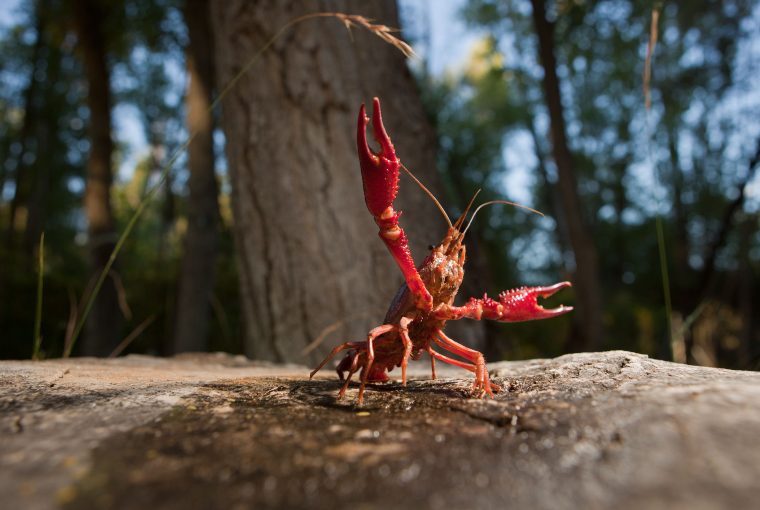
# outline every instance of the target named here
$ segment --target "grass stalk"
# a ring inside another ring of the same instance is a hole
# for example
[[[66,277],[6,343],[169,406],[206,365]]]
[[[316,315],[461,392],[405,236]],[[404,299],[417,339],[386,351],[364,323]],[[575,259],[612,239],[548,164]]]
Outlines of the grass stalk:
[[[645,118],[647,133],[647,146],[648,158],[655,171],[655,175],[658,182],[658,187],[662,188],[663,184],[654,159],[652,147],[653,131],[650,122],[651,98],[651,66],[658,38],[658,27],[659,17],[662,6],[662,2],[656,2],[652,10],[649,37],[642,79],[645,107]],[[671,351],[671,359],[674,349],[674,335],[672,329],[672,306],[667,255],[663,223],[663,214],[658,210],[655,221],[664,302],[665,306],[667,338]],[[658,199],[658,207],[660,204]]]
[[[44,232],[42,232],[40,238],[38,253],[38,264],[37,287],[35,312],[32,359],[36,360],[40,359],[41,337],[42,308],[43,298],[44,266]]]

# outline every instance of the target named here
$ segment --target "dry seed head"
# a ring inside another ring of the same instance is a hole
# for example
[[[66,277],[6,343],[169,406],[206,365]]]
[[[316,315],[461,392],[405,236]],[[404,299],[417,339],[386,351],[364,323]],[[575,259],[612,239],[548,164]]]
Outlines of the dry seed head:
[[[349,32],[353,26],[359,26],[363,27],[374,34],[387,43],[395,47],[405,55],[405,57],[410,58],[416,55],[410,45],[405,42],[393,34],[399,30],[380,24],[375,24],[372,20],[360,15],[353,15],[341,13],[323,13],[334,16],[342,21]]]

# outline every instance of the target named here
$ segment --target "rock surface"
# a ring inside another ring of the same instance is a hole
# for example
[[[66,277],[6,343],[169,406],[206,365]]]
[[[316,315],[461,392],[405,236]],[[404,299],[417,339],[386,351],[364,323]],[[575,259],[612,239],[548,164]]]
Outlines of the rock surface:
[[[260,365],[230,356],[203,355],[166,359],[132,356],[115,360],[74,359],[39,362],[0,361],[0,491],[3,508],[453,508],[749,508],[758,504],[760,481],[760,374],[676,365],[625,351],[566,355],[555,359],[491,364],[491,374],[504,389],[494,400],[469,398],[470,375],[459,371],[440,372],[438,381],[427,380],[422,370],[406,389],[395,383],[372,386],[361,408],[354,406],[355,386],[343,401],[334,400],[340,383],[329,372],[310,382],[304,367]]]

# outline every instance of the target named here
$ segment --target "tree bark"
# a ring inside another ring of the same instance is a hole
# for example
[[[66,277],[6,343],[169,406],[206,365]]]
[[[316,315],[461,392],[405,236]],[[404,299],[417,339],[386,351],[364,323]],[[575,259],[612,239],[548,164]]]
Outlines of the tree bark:
[[[88,226],[91,277],[93,281],[100,275],[114,248],[116,236],[110,197],[110,190],[112,182],[112,158],[110,70],[107,63],[106,40],[103,30],[103,20],[105,16],[101,3],[93,0],[77,0],[75,7],[78,47],[83,63],[88,85],[87,103],[89,111],[89,126],[90,150],[86,167],[87,178],[84,203]],[[115,282],[113,278],[106,278],[89,316],[82,350],[85,355],[105,356],[109,354],[119,341],[121,319]]]
[[[211,298],[214,284],[214,268],[217,250],[219,215],[213,141],[213,113],[211,109],[213,82],[213,40],[209,18],[210,9],[208,0],[187,0],[184,13],[189,35],[189,44],[186,57],[189,80],[186,102],[188,131],[194,138],[188,148],[189,183],[188,222],[180,277],[174,343],[174,352],[207,350]]]
[[[544,92],[549,113],[553,157],[557,166],[559,191],[575,261],[575,270],[573,280],[577,301],[575,320],[582,336],[576,347],[583,350],[594,349],[602,346],[603,337],[602,314],[603,313],[597,251],[587,223],[584,219],[579,197],[572,156],[567,142],[564,115],[561,99],[559,79],[556,70],[557,65],[554,50],[554,23],[547,19],[545,0],[531,0],[535,30],[538,38],[540,59],[544,70],[543,83]]]
[[[348,33],[340,20],[314,18],[288,29],[224,98],[223,126],[227,137],[226,151],[231,173],[233,206],[245,332],[245,353],[253,358],[314,363],[339,341],[358,340],[382,320],[389,302],[403,279],[377,236],[377,229],[365,207],[355,145],[358,106],[378,95],[383,103],[384,122],[400,158],[434,193],[438,190],[434,159],[434,138],[412,78],[399,51],[361,28]],[[310,12],[333,11],[362,15],[389,26],[399,26],[394,0],[370,2],[219,2],[212,5],[219,89],[226,85],[284,24],[299,16]],[[427,244],[439,241],[446,227],[431,201],[409,180],[401,176],[401,193],[395,204],[406,212],[402,221],[418,263],[425,256]],[[315,349],[306,347],[325,330],[336,330]]]

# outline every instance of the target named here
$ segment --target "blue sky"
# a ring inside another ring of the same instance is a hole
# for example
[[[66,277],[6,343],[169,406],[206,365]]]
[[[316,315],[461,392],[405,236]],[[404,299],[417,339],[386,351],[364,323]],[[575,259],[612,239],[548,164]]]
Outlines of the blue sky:
[[[435,75],[439,75],[447,70],[462,65],[469,55],[473,45],[477,42],[479,35],[465,25],[462,21],[459,11],[466,4],[466,0],[399,0],[399,6],[402,25],[410,32],[429,30],[430,51],[428,53],[423,45],[416,45],[415,49],[421,56],[426,58],[429,70]]]

